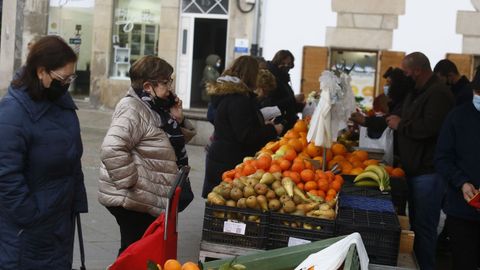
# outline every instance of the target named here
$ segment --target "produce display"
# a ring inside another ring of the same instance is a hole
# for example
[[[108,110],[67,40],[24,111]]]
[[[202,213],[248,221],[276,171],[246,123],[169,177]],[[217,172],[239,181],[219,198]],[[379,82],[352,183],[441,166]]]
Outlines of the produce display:
[[[390,184],[390,177],[387,171],[384,166],[378,165],[368,165],[363,172],[356,176],[354,180],[355,185],[357,186],[374,187],[378,187],[382,191],[389,190],[391,189]]]
[[[174,259],[169,259],[164,263],[163,267],[159,264],[156,263],[152,261],[148,261],[147,264],[147,270],[200,270],[200,268],[196,263],[190,262],[185,262],[183,265],[178,261]]]

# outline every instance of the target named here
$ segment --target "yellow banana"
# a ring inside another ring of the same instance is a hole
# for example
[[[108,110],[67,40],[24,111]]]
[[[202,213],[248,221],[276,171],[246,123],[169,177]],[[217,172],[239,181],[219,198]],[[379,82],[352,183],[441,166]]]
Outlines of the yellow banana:
[[[355,186],[370,187],[379,187],[379,183],[378,182],[366,179],[365,179],[363,180],[362,180],[355,182]]]
[[[379,176],[379,179],[383,181],[388,175],[388,174],[385,169],[381,166],[377,165],[370,165],[366,167],[364,171],[371,171],[375,173]]]
[[[353,182],[355,183],[362,180],[366,179],[370,179],[375,181],[380,185],[381,180],[378,175],[374,172],[370,171],[365,171],[356,176],[356,177]]]

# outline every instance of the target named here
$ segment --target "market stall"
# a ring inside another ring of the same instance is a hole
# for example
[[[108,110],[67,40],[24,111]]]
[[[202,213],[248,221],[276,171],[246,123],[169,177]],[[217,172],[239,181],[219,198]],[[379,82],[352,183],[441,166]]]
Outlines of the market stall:
[[[404,174],[401,168],[395,168],[371,157],[369,152],[361,149],[351,151],[343,144],[336,142],[336,133],[346,127],[346,119],[354,106],[348,74],[326,73],[322,74],[322,92],[318,105],[311,119],[300,120],[279,140],[267,143],[254,157],[245,157],[242,163],[223,173],[221,183],[209,194],[206,203],[200,257],[203,261],[253,253],[252,258],[259,254],[275,254],[280,257],[292,247],[334,237],[342,236],[357,232],[360,234],[371,264],[396,267],[401,257],[401,265],[415,265],[408,254],[411,250],[406,249],[407,255],[399,255],[400,242],[403,234],[397,214],[405,212],[406,194]],[[405,264],[405,258],[410,261]]]

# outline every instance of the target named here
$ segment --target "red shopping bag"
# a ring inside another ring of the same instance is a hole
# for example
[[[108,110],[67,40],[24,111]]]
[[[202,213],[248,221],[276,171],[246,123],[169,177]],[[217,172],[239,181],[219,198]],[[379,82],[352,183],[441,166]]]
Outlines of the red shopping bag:
[[[177,223],[178,204],[181,191],[181,183],[188,177],[189,167],[182,167],[178,175],[175,192],[171,191],[169,195],[169,199],[166,206],[167,211],[161,214],[147,229],[141,239],[135,242],[122,252],[115,262],[107,269],[112,270],[128,270],[147,269],[147,262],[150,261],[163,266],[167,259],[177,259],[177,240],[178,236],[176,227]]]

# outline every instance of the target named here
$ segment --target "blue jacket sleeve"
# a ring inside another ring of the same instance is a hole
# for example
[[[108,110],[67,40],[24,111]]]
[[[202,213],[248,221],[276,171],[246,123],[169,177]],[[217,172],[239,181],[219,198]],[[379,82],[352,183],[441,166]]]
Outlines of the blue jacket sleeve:
[[[29,190],[23,171],[25,167],[26,156],[28,149],[28,137],[23,127],[21,118],[23,114],[19,112],[17,107],[10,102],[4,101],[0,106],[0,137],[2,141],[0,144],[0,210],[8,215],[17,224],[21,226],[28,226],[36,222],[41,218],[41,214],[34,199]]]
[[[449,184],[461,190],[462,185],[470,180],[457,165],[456,162],[457,158],[455,149],[456,149],[457,134],[456,133],[453,124],[454,122],[452,113],[448,115],[445,121],[438,139],[436,148],[436,152],[434,161],[436,170],[446,179]]]

